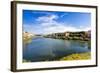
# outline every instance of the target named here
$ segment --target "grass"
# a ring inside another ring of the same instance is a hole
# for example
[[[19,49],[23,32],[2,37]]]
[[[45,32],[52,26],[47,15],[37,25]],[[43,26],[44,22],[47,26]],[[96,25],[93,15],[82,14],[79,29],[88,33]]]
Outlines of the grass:
[[[66,60],[84,60],[91,59],[91,55],[90,52],[85,52],[87,53],[80,53],[72,54],[68,56],[63,57],[60,59],[61,61]]]

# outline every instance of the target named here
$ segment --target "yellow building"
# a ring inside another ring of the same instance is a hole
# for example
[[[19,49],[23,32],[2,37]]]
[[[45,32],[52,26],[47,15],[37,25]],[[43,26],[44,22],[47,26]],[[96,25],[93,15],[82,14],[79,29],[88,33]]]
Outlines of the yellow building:
[[[23,32],[23,38],[24,40],[32,38],[34,35],[31,33],[27,32]]]

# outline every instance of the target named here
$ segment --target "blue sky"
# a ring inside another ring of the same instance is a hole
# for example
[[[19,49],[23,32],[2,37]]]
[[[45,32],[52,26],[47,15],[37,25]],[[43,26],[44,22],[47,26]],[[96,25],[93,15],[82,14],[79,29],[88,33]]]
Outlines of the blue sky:
[[[86,31],[90,30],[91,24],[91,15],[90,13],[70,12],[60,12],[56,11],[58,12],[50,11],[45,11],[29,10],[23,10],[23,31],[25,31],[36,34],[47,34],[52,33],[59,32],[74,31],[72,32],[77,31]]]

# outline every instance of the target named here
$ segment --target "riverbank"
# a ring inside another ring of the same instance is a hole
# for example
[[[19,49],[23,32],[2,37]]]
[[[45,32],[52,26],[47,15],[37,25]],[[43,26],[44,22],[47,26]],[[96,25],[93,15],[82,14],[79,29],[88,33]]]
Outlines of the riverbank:
[[[91,53],[89,52],[85,52],[87,53],[78,53],[69,55],[61,58],[60,61],[69,60],[84,60],[91,59]]]
[[[81,31],[79,32],[69,32],[55,33],[49,34],[44,36],[44,37],[49,38],[59,39],[68,40],[76,40],[89,41],[91,40],[91,31]]]

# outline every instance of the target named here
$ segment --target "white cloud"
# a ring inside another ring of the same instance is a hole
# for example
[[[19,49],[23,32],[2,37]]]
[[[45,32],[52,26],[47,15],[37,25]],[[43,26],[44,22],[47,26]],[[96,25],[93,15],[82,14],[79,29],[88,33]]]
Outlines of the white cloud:
[[[49,15],[47,16],[43,16],[38,18],[36,21],[43,22],[48,22],[48,23],[53,21],[59,17],[56,15]]]

